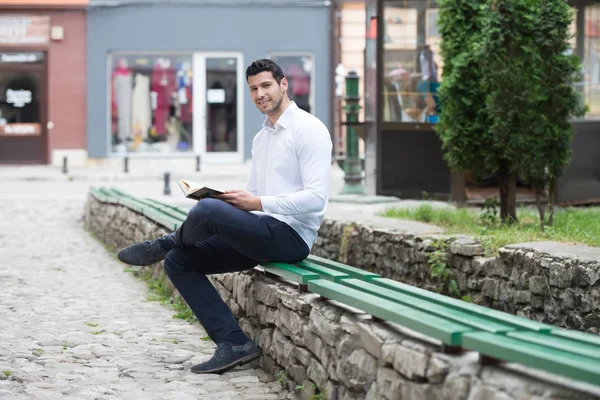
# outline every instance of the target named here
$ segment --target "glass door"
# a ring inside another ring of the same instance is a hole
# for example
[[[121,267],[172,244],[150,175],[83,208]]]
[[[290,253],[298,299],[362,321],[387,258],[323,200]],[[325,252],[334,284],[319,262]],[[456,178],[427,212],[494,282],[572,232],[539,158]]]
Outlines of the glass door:
[[[43,163],[45,158],[45,135],[41,112],[42,108],[42,72],[37,68],[27,68],[30,66],[17,69],[0,68],[0,164],[9,163]]]
[[[199,127],[194,146],[195,152],[200,153],[204,162],[219,164],[220,163],[243,162],[244,158],[243,107],[242,101],[243,97],[244,79],[241,53],[200,53],[194,55],[194,76],[198,83],[195,87],[194,97],[198,100],[195,109],[194,125]]]

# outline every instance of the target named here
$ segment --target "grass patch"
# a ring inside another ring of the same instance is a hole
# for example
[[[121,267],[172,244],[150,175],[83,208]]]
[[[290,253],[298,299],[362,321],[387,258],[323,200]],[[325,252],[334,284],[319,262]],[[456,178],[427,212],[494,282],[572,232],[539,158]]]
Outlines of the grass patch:
[[[8,378],[12,375],[12,371],[7,369],[6,369],[2,371],[2,374],[7,378]]]
[[[129,266],[124,270],[143,280],[147,285],[150,291],[147,297],[147,301],[156,301],[177,312],[173,316],[173,318],[185,320],[189,322],[196,322],[197,319],[191,310],[182,298],[172,296],[170,290],[167,288],[164,280],[153,280],[151,269],[135,266]]]
[[[498,249],[508,244],[547,240],[594,246],[600,246],[600,208],[556,208],[553,227],[546,227],[542,232],[537,211],[531,208],[520,207],[517,211],[519,222],[512,224],[500,224],[496,209],[489,207],[483,210],[472,208],[444,208],[434,207],[428,204],[423,204],[416,208],[404,209],[391,209],[384,212],[382,216],[420,221],[443,227],[448,234],[467,234],[472,235],[483,244],[487,256],[497,255]]]
[[[102,334],[102,333],[106,332],[103,328],[102,330],[96,331],[91,332],[91,334],[96,335]]]
[[[86,322],[85,321],[85,325],[89,326],[90,327],[96,327],[100,325],[98,323]]]

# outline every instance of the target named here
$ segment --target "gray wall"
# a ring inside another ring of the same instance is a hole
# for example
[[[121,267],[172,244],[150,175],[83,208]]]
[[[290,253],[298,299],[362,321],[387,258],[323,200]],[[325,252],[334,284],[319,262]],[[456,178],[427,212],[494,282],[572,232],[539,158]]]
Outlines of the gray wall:
[[[123,7],[91,8],[88,15],[87,77],[88,81],[87,108],[87,149],[90,157],[105,157],[109,155],[108,140],[109,135],[107,57],[110,52],[116,50],[147,51],[223,51],[242,52],[245,66],[255,59],[264,57],[271,51],[311,51],[315,56],[315,115],[329,126],[330,119],[329,62],[330,45],[329,32],[329,8],[322,6],[277,6],[239,5],[235,6],[197,5],[174,6],[148,5],[132,5]],[[245,158],[250,158],[251,140],[260,129],[264,116],[257,111],[246,89],[244,103]]]

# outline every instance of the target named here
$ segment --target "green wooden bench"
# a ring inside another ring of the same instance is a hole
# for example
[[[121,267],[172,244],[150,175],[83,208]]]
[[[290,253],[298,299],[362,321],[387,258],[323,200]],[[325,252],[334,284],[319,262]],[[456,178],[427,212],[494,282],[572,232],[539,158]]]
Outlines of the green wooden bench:
[[[309,291],[320,295],[326,300],[333,300],[364,311],[377,320],[390,321],[436,339],[442,344],[441,351],[452,352],[466,350],[479,352],[482,363],[513,362],[588,383],[600,385],[600,336],[560,328],[453,298],[388,279],[376,274],[310,254],[306,260],[292,265],[284,263],[266,263],[258,267],[266,274],[273,275],[297,285],[301,291]],[[185,220],[188,210],[151,199],[140,199],[119,190],[94,187],[90,192],[97,200],[120,204],[141,213],[153,221],[174,229]]]

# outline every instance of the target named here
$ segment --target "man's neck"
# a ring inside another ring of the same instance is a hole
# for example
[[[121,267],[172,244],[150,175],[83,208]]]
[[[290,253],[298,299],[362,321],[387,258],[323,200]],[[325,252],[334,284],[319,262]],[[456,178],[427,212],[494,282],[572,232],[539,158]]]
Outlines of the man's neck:
[[[290,105],[291,101],[286,96],[282,101],[278,110],[268,115],[268,117],[272,124],[274,126],[280,117]]]

